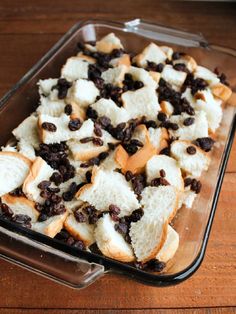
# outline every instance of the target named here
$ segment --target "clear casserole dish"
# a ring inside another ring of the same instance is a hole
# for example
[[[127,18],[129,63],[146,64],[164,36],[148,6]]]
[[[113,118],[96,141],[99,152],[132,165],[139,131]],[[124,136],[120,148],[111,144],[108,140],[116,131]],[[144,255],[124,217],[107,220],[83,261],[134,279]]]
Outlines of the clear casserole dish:
[[[179,248],[173,259],[169,262],[162,273],[149,273],[94,253],[77,249],[33,231],[21,227],[12,222],[0,219],[0,257],[62,283],[75,288],[84,288],[105,274],[112,272],[122,274],[144,283],[156,286],[165,286],[179,283],[192,275],[200,265],[203,259],[216,208],[226,166],[233,140],[236,125],[235,110],[233,106],[226,104],[223,109],[223,119],[220,127],[217,132],[217,144],[214,149],[212,161],[206,176],[202,178],[203,189],[194,204],[192,209],[181,208],[173,222],[174,227],[180,236],[180,243]],[[1,131],[0,144],[4,145],[11,136],[11,131],[38,106],[37,80],[52,77],[57,77],[61,67],[67,58],[76,53],[76,42],[94,41],[99,39],[110,32],[114,32],[121,40],[128,51],[136,52],[140,51],[151,41],[161,44],[169,45],[178,51],[182,51],[194,57],[198,63],[211,69],[218,67],[226,74],[233,90],[236,88],[236,51],[227,48],[211,45],[201,36],[137,20],[124,23],[97,21],[88,21],[79,23],[72,27],[46,55],[0,100],[0,125]]]

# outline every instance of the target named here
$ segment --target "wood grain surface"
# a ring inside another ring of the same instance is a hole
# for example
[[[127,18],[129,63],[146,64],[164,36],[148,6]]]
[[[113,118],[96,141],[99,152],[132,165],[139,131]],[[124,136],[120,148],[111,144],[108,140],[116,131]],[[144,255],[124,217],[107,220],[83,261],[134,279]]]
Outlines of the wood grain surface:
[[[115,275],[107,275],[86,289],[78,291],[65,287],[32,273],[4,261],[0,259],[0,313],[36,313],[103,313],[107,314],[124,313],[164,313],[235,313],[236,297],[236,230],[235,226],[236,216],[236,142],[234,142],[223,185],[205,258],[199,270],[188,280],[177,286],[165,288],[157,288],[146,286],[126,278]],[[41,0],[36,1],[24,0],[0,0],[0,97],[60,38],[60,36],[76,22],[82,19],[128,20],[139,17],[162,24],[185,29],[195,33],[201,31],[210,42],[232,47],[236,49],[236,5],[232,3],[180,2],[163,2],[147,0],[126,1],[118,0],[109,1],[89,0],[71,1],[59,0],[55,1]]]

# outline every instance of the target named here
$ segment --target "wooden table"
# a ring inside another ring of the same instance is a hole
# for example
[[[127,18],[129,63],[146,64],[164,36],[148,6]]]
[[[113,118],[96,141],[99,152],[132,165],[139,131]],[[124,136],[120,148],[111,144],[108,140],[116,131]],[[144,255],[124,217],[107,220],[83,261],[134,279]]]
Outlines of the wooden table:
[[[165,288],[156,288],[142,285],[126,278],[108,275],[86,289],[79,291],[69,289],[4,261],[0,261],[0,313],[77,313],[79,308],[83,314],[90,311],[94,313],[132,313],[236,313],[234,306],[236,302],[236,271],[235,267],[236,255],[235,243],[236,235],[235,221],[236,197],[236,141],[233,148],[225,177],[219,202],[205,258],[200,268],[194,276],[185,282],[177,286]],[[92,0],[71,1],[59,0],[55,1],[43,0],[38,1],[22,0],[0,0],[0,94],[2,95],[58,40],[63,33],[77,21],[82,19],[101,18],[111,20],[128,20],[138,17],[175,27],[187,29],[193,32],[201,31],[210,42],[216,43],[236,48],[236,7],[234,3],[170,2],[160,3],[154,0],[118,1],[106,1]]]

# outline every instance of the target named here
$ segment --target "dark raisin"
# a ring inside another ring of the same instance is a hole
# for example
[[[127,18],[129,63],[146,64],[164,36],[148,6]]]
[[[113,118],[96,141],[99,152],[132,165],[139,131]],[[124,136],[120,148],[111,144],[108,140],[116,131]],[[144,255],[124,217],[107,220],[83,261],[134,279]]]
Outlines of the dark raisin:
[[[107,152],[103,152],[99,154],[98,157],[100,161],[104,160],[105,159],[109,156],[109,153]]]
[[[12,219],[12,221],[22,225],[28,228],[31,228],[31,217],[30,217],[27,215],[17,214],[19,215],[15,215]]]
[[[83,250],[85,249],[85,247],[84,243],[80,240],[76,240],[72,245],[74,247],[78,249]]]
[[[103,146],[103,140],[100,138],[93,138],[92,142],[93,142],[94,145],[99,146]]]
[[[102,130],[100,125],[96,122],[94,124],[94,132],[96,136],[101,137],[102,137]]]
[[[178,63],[174,65],[173,68],[178,71],[187,72],[188,73],[189,72],[185,64],[181,63]]]
[[[190,185],[191,185],[192,181],[192,180],[193,179],[188,177],[184,179],[184,186],[186,187]]]
[[[21,196],[25,196],[25,194],[23,192],[21,187],[19,188],[17,188],[10,192],[8,193],[12,196],[21,197]]]
[[[106,128],[109,124],[110,126],[111,122],[110,118],[106,117],[107,116],[103,116],[99,118],[99,122],[103,128]]]
[[[164,269],[166,265],[165,263],[160,261],[156,259],[151,259],[153,260],[148,261],[145,266],[145,269],[155,272],[160,272],[164,270],[162,269]]]
[[[172,55],[172,59],[175,60],[180,59],[180,53],[178,52],[174,52]]]
[[[89,205],[85,207],[84,206],[83,210],[86,214],[91,215],[95,213],[96,213],[96,208],[94,206],[90,205]]]
[[[129,144],[123,144],[124,149],[126,150],[128,154],[132,155],[136,153],[138,149],[139,148],[135,145]]]
[[[166,175],[166,173],[164,169],[162,169],[158,172],[160,172],[160,176],[163,177],[167,176]]]
[[[57,130],[57,128],[55,124],[48,122],[43,122],[42,124],[42,128],[50,132],[56,132]]]
[[[144,123],[148,129],[149,127],[150,129],[150,127],[155,129],[156,127],[157,129],[157,124],[154,120],[150,120],[145,122]]]
[[[81,212],[80,211],[76,211],[74,214],[75,217],[77,221],[81,223],[86,222],[86,218],[85,215]]]
[[[157,119],[162,122],[166,121],[167,117],[165,113],[161,112],[159,112],[157,116]]]
[[[112,220],[116,222],[119,222],[119,218],[118,215],[112,212],[109,213]]]
[[[134,175],[133,174],[131,171],[127,171],[125,175],[126,180],[129,181],[133,178]]]
[[[134,84],[134,89],[136,90],[142,88],[144,85],[144,83],[140,81],[135,81]]]
[[[196,153],[196,148],[193,146],[188,146],[186,150],[188,154],[193,155]]]
[[[50,178],[50,180],[56,184],[56,185],[60,185],[62,183],[63,179],[62,175],[58,172],[53,172],[53,173]]]
[[[120,209],[119,207],[113,204],[112,204],[110,205],[109,206],[109,212],[114,214],[119,215],[121,210]]]
[[[134,222],[136,222],[140,220],[144,213],[142,208],[141,208],[134,210],[130,216],[128,218],[129,223]]]
[[[75,242],[74,238],[70,236],[67,240],[66,243],[69,245],[73,245]]]
[[[177,123],[170,123],[169,126],[169,128],[175,131],[179,129],[179,127]]]
[[[60,99],[64,99],[67,95],[68,90],[72,85],[72,83],[67,81],[65,78],[62,78],[58,79],[57,85],[53,86],[51,90],[56,89],[58,90],[58,98]]]
[[[41,222],[45,221],[49,218],[48,217],[46,214],[42,213],[41,213],[38,218],[38,221]]]
[[[3,203],[0,205],[0,207],[4,215],[8,217],[12,217],[14,214],[12,210],[7,204]]]
[[[78,119],[72,119],[74,120],[70,120],[68,126],[68,128],[72,131],[76,131],[80,129],[81,125],[82,125],[80,120]]]
[[[86,137],[81,139],[80,138],[80,142],[84,144],[85,143],[87,143],[93,141],[94,138],[92,137]]]
[[[160,152],[160,154],[170,156],[170,148],[168,147],[163,148]]]
[[[131,145],[135,145],[139,147],[143,147],[144,146],[142,142],[141,141],[136,139],[132,139],[130,142]]]
[[[95,224],[98,220],[98,215],[97,214],[93,214],[89,216],[89,224]]]
[[[212,148],[215,142],[212,138],[208,137],[205,137],[201,138],[197,138],[195,142],[200,148],[206,152],[209,152]]]
[[[92,172],[91,171],[87,171],[85,175],[86,177],[87,182],[90,183],[91,182]]]
[[[38,184],[38,188],[42,190],[44,190],[48,188],[51,184],[51,182],[46,180],[43,181]]]
[[[65,114],[67,115],[71,115],[72,113],[72,105],[71,104],[67,104],[64,109]]]
[[[121,222],[117,224],[116,223],[114,227],[116,231],[123,235],[126,235],[128,231],[128,227],[127,223],[123,223]]]
[[[94,109],[89,106],[87,109],[86,114],[87,118],[93,119],[97,119],[98,118],[98,114],[97,113]]]
[[[188,126],[192,125],[195,121],[196,120],[192,117],[189,117],[185,119],[184,120],[183,122],[184,126]]]

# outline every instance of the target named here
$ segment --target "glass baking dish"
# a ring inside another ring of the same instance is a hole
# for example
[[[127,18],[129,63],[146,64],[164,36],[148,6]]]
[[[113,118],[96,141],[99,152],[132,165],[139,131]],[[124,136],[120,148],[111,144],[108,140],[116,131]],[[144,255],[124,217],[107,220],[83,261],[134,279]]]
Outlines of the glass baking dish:
[[[89,252],[77,249],[43,235],[27,229],[6,220],[0,219],[0,257],[62,283],[75,288],[84,288],[105,274],[112,272],[125,275],[147,284],[158,286],[165,286],[178,283],[190,277],[200,265],[203,259],[216,208],[226,166],[233,140],[236,125],[235,108],[226,104],[223,109],[224,113],[221,125],[217,132],[217,143],[214,148],[211,165],[206,175],[201,178],[203,188],[196,200],[192,209],[181,208],[173,222],[174,227],[180,235],[180,246],[175,256],[167,265],[162,273],[150,273],[137,269],[132,266]],[[169,45],[178,51],[182,51],[194,57],[198,63],[211,69],[217,67],[226,74],[233,90],[236,90],[236,50],[209,44],[201,34],[194,34],[146,22],[138,19],[124,23],[110,22],[97,20],[81,22],[73,26],[39,62],[0,100],[0,144],[4,145],[11,136],[11,131],[38,106],[38,96],[36,83],[40,79],[59,76],[59,72],[66,59],[76,53],[76,42],[92,41],[97,40],[109,32],[114,32],[122,41],[127,51],[139,52],[151,41],[164,45]]]

